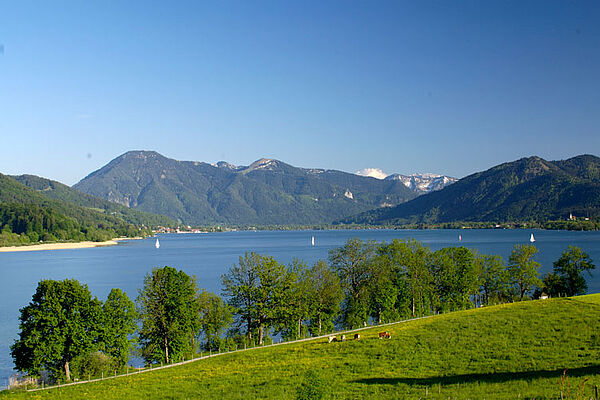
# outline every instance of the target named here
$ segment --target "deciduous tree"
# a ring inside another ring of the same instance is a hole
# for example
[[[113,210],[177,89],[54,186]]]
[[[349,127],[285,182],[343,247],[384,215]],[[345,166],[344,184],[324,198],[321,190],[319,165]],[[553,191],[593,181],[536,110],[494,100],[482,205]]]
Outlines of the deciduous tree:
[[[330,250],[329,255],[330,263],[333,269],[339,276],[342,287],[346,295],[343,308],[343,322],[344,326],[350,328],[360,326],[369,319],[369,314],[367,289],[371,274],[371,264],[375,255],[375,243],[370,241],[364,242],[357,238],[350,238],[342,247]]]
[[[100,336],[99,340],[102,344],[102,351],[106,354],[113,358],[117,366],[123,366],[127,364],[129,358],[129,354],[135,342],[133,335],[137,328],[137,320],[138,316],[134,304],[125,293],[118,289],[112,289],[102,307],[102,323],[99,330]]]
[[[537,248],[533,245],[515,245],[510,256],[507,270],[509,274],[511,282],[514,286],[520,299],[522,300],[526,293],[530,291],[536,286],[540,286],[542,283],[539,277],[539,268],[541,264],[533,260],[533,256],[538,252]]]
[[[232,322],[233,318],[231,308],[224,302],[220,296],[203,290],[198,297],[200,317],[200,336],[204,341],[203,349],[207,351],[210,350],[217,350],[221,342],[221,335]]]
[[[330,268],[325,261],[319,260],[308,272],[308,279],[311,284],[309,288],[309,296],[311,303],[310,332],[314,334],[320,335],[325,332],[330,332],[334,330],[333,320],[336,318],[340,311],[340,304],[344,296],[340,283],[339,277]]]
[[[195,280],[182,271],[178,271],[174,268],[166,266],[162,268],[156,268],[144,278],[144,287],[139,291],[137,300],[142,326],[139,336],[144,359],[149,362],[163,361],[167,363],[180,359],[187,353],[194,351],[195,338],[200,328],[199,311],[197,296],[198,291]]]
[[[554,273],[561,279],[564,291],[567,296],[571,296],[583,294],[587,293],[587,283],[583,275],[586,270],[591,277],[591,272],[595,267],[589,255],[577,246],[568,246],[567,250],[563,252],[560,258],[554,263],[553,267]]]
[[[70,363],[75,357],[93,351],[98,335],[98,326],[101,319],[101,302],[92,297],[87,285],[81,285],[78,281],[67,279],[62,281],[50,280],[44,280],[40,281],[29,305],[21,309],[19,337],[10,349],[17,370],[34,374],[38,374],[43,370],[49,370],[55,377],[63,373],[67,380],[71,379]]]

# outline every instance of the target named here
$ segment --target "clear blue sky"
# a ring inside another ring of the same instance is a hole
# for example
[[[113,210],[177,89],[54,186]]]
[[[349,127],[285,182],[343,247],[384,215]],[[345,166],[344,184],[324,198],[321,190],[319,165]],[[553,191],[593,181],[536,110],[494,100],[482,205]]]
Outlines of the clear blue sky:
[[[127,150],[150,149],[176,159],[215,162],[221,160],[244,165],[262,157],[276,158],[296,166],[330,168],[352,172],[367,167],[381,168],[388,173],[438,172],[459,177],[532,154],[548,159],[561,159],[584,153],[600,154],[600,3],[596,1],[452,1],[375,2],[273,1],[108,2],[104,1],[3,2],[0,15],[0,172],[11,174],[32,173],[72,184]]]

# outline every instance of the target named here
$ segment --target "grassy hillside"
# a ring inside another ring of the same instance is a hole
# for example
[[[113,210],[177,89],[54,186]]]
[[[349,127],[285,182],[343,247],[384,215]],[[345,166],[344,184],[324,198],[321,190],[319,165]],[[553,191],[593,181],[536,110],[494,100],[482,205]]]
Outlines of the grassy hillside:
[[[112,399],[185,398],[219,399],[278,398],[296,398],[298,389],[306,383],[329,399],[360,398],[432,398],[436,399],[459,398],[546,398],[550,399],[563,398],[577,398],[583,382],[585,398],[593,398],[594,385],[600,385],[600,294],[572,298],[524,302],[453,313],[361,331],[362,340],[328,343],[323,339],[228,354],[180,366],[127,377],[45,391],[4,393],[5,398],[56,398],[69,399],[92,398]],[[391,331],[391,340],[377,339],[377,333],[383,330]],[[566,380],[560,380],[566,368]]]

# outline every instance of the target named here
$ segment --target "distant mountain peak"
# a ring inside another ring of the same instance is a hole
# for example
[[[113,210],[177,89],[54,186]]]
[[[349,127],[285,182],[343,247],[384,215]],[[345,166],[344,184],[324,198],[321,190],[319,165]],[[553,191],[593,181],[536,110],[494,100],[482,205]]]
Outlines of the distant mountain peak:
[[[123,158],[165,158],[161,154],[155,151],[149,150],[133,150],[127,152],[123,154],[119,157],[116,159]]]
[[[356,175],[375,178],[381,180],[400,181],[408,188],[420,194],[426,193],[444,188],[444,187],[457,181],[457,179],[445,175],[430,173],[404,175],[396,173],[389,175],[378,168],[365,168],[356,172]]]
[[[428,173],[424,173],[422,174],[413,174],[409,175],[395,174],[390,175],[385,178],[387,180],[400,180],[404,185],[418,193],[427,193],[441,189],[457,181],[458,179],[440,174]]]
[[[211,164],[214,166],[218,168],[227,169],[225,170],[236,171],[244,168],[246,167],[241,166],[237,166],[228,162],[224,161],[220,161],[215,164]]]
[[[274,171],[287,164],[275,159],[261,158],[251,164],[247,167],[243,169],[242,173],[247,173],[252,171],[261,170]]]
[[[336,170],[311,169],[296,167],[275,159],[262,158],[247,166],[238,166],[222,161],[212,164],[190,161],[183,162],[164,157],[155,152],[133,151],[120,156],[85,178],[74,186],[78,190],[137,209],[168,215],[177,220],[190,224],[224,223],[239,224],[314,224],[329,223],[337,219],[375,208],[383,204],[395,205],[414,198],[417,194],[398,182],[387,182],[363,177]]]
[[[548,161],[536,156],[528,157],[494,166],[488,170],[472,174],[441,190],[425,194],[411,201],[386,209],[378,209],[344,221],[345,222],[387,224],[438,223],[462,221],[516,222],[531,221],[543,221],[565,218],[571,213],[592,218],[600,215],[600,158],[589,155],[583,155],[560,161]],[[401,179],[401,176],[395,177],[391,176],[387,179]]]

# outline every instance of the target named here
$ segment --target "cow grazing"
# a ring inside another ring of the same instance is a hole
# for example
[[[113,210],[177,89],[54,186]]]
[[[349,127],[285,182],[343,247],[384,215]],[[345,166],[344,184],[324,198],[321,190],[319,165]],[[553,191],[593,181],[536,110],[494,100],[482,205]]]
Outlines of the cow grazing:
[[[391,334],[389,332],[385,331],[386,332],[381,332],[380,331],[379,336],[380,340],[382,338],[390,339],[391,338]]]
[[[346,341],[346,336],[345,335],[341,335],[340,341],[341,340],[342,341]]]
[[[328,343],[334,342],[336,341],[336,337],[334,336],[329,336],[328,339]]]
[[[360,334],[356,333],[354,336],[355,341],[356,340],[360,340]]]

